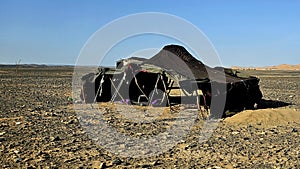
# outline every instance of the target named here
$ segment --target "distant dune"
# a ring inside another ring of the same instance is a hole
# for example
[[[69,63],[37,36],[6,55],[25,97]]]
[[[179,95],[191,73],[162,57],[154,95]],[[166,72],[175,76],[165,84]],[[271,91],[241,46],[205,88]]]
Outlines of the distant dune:
[[[274,66],[258,67],[246,67],[232,66],[232,69],[249,70],[249,69],[254,70],[300,70],[300,64],[295,65],[285,64],[279,64],[281,65]]]

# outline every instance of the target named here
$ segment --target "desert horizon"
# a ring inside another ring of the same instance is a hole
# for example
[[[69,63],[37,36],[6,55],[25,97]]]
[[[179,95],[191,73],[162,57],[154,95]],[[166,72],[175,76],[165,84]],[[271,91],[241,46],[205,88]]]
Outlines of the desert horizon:
[[[275,65],[257,66],[228,66],[228,68],[230,68],[240,70],[292,70],[300,70],[300,64],[287,64],[283,63],[281,64]],[[0,64],[0,67],[30,67],[34,68],[43,67],[74,67],[77,65],[67,64],[41,64],[31,63],[27,63],[25,64]],[[89,67],[91,66],[80,66],[80,65],[77,67]],[[90,67],[96,67],[98,66],[93,65],[93,66]],[[99,66],[101,66],[100,64]]]

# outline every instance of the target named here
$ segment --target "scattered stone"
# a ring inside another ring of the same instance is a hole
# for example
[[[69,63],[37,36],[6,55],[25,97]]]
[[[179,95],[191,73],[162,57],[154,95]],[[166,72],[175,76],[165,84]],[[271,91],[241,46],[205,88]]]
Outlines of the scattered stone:
[[[237,131],[233,131],[232,134],[235,135],[239,134],[240,132]]]
[[[105,162],[97,161],[93,161],[92,164],[92,169],[105,169],[106,167],[106,163]]]
[[[113,165],[119,165],[123,162],[118,158],[115,158],[112,162]]]
[[[158,160],[156,160],[151,164],[154,166],[160,165],[159,164]]]
[[[76,159],[74,158],[69,158],[71,159],[67,159],[63,160],[64,163],[68,163],[74,161]]]
[[[152,166],[148,164],[143,164],[142,163],[141,168],[150,168]]]
[[[52,137],[51,136],[50,141],[54,142],[52,141],[59,141],[60,139],[60,137],[58,136],[54,136],[56,137]]]
[[[101,163],[99,167],[99,169],[105,169],[106,167],[106,163]]]
[[[23,162],[21,161],[24,159],[17,157],[15,158],[14,159],[15,163]]]
[[[248,137],[244,137],[245,142],[246,141],[249,141],[251,139]]]
[[[298,132],[298,129],[294,128],[292,128],[292,132]]]

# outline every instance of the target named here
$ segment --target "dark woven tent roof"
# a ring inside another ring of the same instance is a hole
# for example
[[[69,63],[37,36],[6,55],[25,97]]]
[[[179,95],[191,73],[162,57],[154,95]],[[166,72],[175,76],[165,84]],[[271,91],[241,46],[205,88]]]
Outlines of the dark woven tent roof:
[[[167,45],[158,53],[151,58],[145,61],[141,64],[147,64],[154,65],[167,70],[171,70],[183,76],[188,79],[192,79],[199,80],[209,79],[212,81],[224,82],[224,72],[222,67],[212,68],[206,65],[191,55],[184,47],[177,45]],[[226,82],[236,82],[240,81],[245,80],[245,78],[233,76],[225,72]]]
[[[204,64],[192,56],[184,47],[176,45],[169,45],[164,47],[161,51],[148,60],[147,60],[142,63],[146,64],[150,64],[155,65],[164,69],[175,71],[175,72],[184,76],[189,79],[204,79],[208,78],[208,75]]]

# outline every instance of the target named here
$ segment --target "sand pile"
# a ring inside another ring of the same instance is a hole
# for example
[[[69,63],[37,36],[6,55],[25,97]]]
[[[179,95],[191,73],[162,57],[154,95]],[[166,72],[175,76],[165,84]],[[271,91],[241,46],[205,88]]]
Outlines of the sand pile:
[[[237,114],[224,120],[227,124],[238,125],[258,125],[264,127],[276,126],[283,125],[290,123],[300,123],[300,111],[295,109],[282,108],[278,108],[276,109],[271,109],[251,110],[247,110]]]

